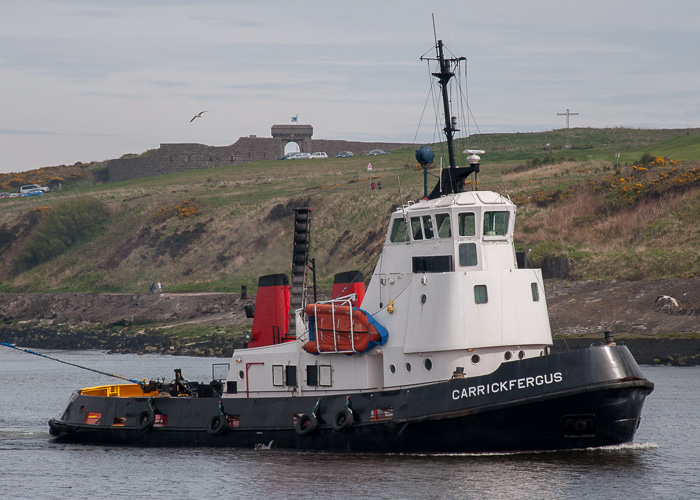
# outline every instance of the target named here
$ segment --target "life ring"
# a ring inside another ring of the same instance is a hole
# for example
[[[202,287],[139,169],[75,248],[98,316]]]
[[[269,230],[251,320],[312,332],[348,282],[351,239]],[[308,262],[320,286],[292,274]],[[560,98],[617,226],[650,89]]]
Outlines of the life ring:
[[[317,419],[314,413],[309,414],[302,414],[298,419],[296,425],[296,432],[301,436],[307,435],[313,432],[317,425]]]
[[[352,426],[354,422],[354,414],[350,408],[344,408],[336,413],[333,419],[332,426],[333,430],[339,432],[344,432]]]
[[[153,426],[155,422],[155,414],[150,410],[143,410],[138,416],[136,422],[136,430],[143,432],[150,430]]]
[[[222,434],[226,430],[227,426],[227,420],[226,416],[221,414],[217,414],[212,417],[209,421],[207,427],[207,434],[214,436],[218,436]]]

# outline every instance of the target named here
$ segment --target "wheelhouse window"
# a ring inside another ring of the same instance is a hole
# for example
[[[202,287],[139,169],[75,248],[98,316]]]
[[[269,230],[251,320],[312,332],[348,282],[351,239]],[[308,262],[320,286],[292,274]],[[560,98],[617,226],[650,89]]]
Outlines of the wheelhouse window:
[[[451,230],[450,215],[446,213],[440,213],[435,215],[436,224],[437,228],[437,232],[438,238],[451,238]]]
[[[411,224],[411,233],[414,241],[418,241],[426,239],[432,239],[435,237],[432,218],[429,214],[421,217],[412,217],[410,222]]]
[[[477,252],[475,243],[464,243],[459,245],[459,262],[460,266],[477,266]]]
[[[459,236],[475,236],[475,214],[470,212],[468,213],[462,213],[458,214],[458,228]]]
[[[486,285],[475,285],[474,288],[475,304],[484,304],[488,302],[487,289]]]
[[[434,234],[432,220],[431,216],[427,215],[422,217],[424,234],[425,238],[426,239],[430,239],[434,238]]]
[[[401,242],[405,242],[409,241],[407,227],[405,219],[401,218],[396,218],[393,223],[390,235],[390,240],[392,243]]]
[[[486,236],[505,236],[508,230],[509,212],[505,211],[500,211],[496,212],[486,212],[484,215],[484,223],[483,234]]]
[[[421,225],[421,221],[420,217],[412,217],[411,220],[411,233],[414,241],[423,240],[423,234]]]

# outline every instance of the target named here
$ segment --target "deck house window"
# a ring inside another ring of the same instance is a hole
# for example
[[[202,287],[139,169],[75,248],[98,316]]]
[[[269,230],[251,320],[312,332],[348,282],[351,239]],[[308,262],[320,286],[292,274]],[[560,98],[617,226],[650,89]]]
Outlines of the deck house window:
[[[486,285],[475,285],[474,288],[475,304],[484,304],[488,302],[487,289]]]
[[[483,234],[486,236],[505,236],[508,230],[509,212],[500,211],[498,212],[486,212],[484,215],[484,223]]]
[[[458,218],[459,236],[475,236],[475,213],[459,213]]]
[[[319,365],[319,386],[332,386],[332,365]]]
[[[307,381],[307,386],[318,386],[318,365],[307,365],[306,369]]]
[[[539,291],[538,286],[536,282],[532,282],[531,285],[532,298],[534,302],[538,302],[539,300]]]
[[[286,365],[285,368],[285,385],[292,387],[297,387],[297,367],[293,365]]]
[[[284,365],[272,365],[273,386],[284,386]]]

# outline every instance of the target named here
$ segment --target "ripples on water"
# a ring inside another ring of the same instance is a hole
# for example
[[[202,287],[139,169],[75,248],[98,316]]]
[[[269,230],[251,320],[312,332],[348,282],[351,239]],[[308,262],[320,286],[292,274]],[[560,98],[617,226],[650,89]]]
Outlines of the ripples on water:
[[[7,499],[219,499],[455,499],[470,498],[487,499],[671,499],[700,497],[697,478],[700,471],[697,461],[699,438],[700,391],[697,382],[699,368],[642,367],[657,387],[645,404],[642,423],[635,443],[620,446],[563,452],[412,455],[339,454],[277,450],[134,448],[53,444],[48,435],[46,420],[61,413],[72,391],[79,387],[111,383],[113,379],[5,348],[0,353],[0,498]],[[229,361],[206,359],[54,351],[51,355],[72,362],[132,378],[157,377],[172,378],[173,368],[182,368],[184,376],[192,380],[210,380],[212,362]]]

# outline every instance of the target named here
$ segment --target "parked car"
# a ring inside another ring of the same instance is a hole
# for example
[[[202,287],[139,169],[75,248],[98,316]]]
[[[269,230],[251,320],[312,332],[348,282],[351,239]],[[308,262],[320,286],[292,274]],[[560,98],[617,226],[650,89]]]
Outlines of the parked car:
[[[42,189],[38,188],[37,189],[33,189],[26,191],[21,194],[22,197],[34,196],[38,195],[42,195],[45,193]]]
[[[294,160],[301,159],[309,159],[311,158],[311,154],[306,152],[298,152],[300,153],[296,153],[293,157],[289,158]]]
[[[0,199],[6,198],[10,198],[10,193],[6,192],[2,192],[1,194],[0,192]]]
[[[353,152],[349,151],[341,151],[337,156],[336,154],[336,158],[343,158],[352,157],[354,156]]]
[[[388,152],[380,149],[376,149],[371,151],[368,153],[368,156],[380,155],[391,154]]]
[[[22,194],[35,189],[39,189],[43,192],[49,192],[51,188],[47,187],[43,187],[39,185],[35,184],[32,184],[28,185],[24,185],[20,187],[19,193]]]
[[[315,152],[310,155],[311,160],[312,159],[321,158],[328,158],[328,157],[327,153],[323,152]]]

